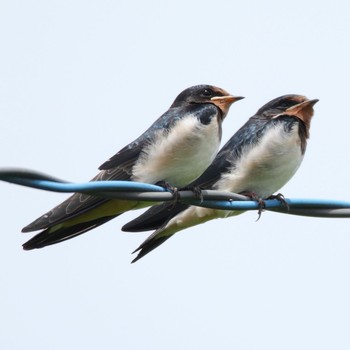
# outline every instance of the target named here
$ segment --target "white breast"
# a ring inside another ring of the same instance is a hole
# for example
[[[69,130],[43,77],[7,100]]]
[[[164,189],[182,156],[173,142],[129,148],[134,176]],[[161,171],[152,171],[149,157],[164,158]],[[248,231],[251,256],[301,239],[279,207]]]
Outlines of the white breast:
[[[301,152],[300,140],[297,123],[289,133],[285,131],[281,123],[267,131],[260,141],[258,145],[249,146],[242,152],[242,156],[233,170],[228,174],[223,176],[221,180],[216,184],[216,189],[232,191],[238,193],[244,191],[252,191],[264,199],[277,191],[290,180],[297,170],[302,162],[303,156]]]
[[[235,192],[250,191],[255,193],[262,198],[266,198],[280,189],[295,174],[303,159],[297,125],[288,133],[283,129],[283,125],[279,124],[266,132],[258,145],[249,145],[243,150],[241,159],[237,162],[236,167],[231,169],[231,171],[220,179],[216,185],[215,189]],[[191,206],[173,217],[164,227],[160,229],[158,234],[164,236],[173,234],[180,230],[217,218],[223,218],[240,214],[244,211],[233,211],[204,208]]]
[[[173,127],[169,133],[160,131],[152,144],[145,148],[142,155],[133,168],[133,180],[148,183],[155,183],[159,181],[165,181],[174,186],[180,187],[188,184],[201,175],[204,171],[211,163],[217,154],[220,143],[220,136],[219,126],[216,118],[213,118],[210,124],[204,125],[196,118],[190,116],[181,120]]]

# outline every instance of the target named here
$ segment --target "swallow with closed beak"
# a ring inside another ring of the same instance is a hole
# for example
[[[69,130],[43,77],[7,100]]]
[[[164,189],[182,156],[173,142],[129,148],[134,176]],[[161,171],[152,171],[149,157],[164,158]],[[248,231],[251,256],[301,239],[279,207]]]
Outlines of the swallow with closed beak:
[[[232,103],[244,97],[233,96],[223,89],[209,85],[198,85],[188,88],[180,93],[167,111],[160,117],[140,136],[100,166],[100,172],[91,181],[112,180],[134,181],[152,184],[163,184],[173,187],[182,187],[199,177],[214,159],[219,149],[222,132],[222,123],[226,116]],[[23,228],[21,232],[29,232],[39,230],[44,230],[22,245],[25,250],[40,248],[70,239],[101,225],[127,211],[151,205],[154,203],[104,198],[85,194],[75,193],[66,200],[27,226]]]

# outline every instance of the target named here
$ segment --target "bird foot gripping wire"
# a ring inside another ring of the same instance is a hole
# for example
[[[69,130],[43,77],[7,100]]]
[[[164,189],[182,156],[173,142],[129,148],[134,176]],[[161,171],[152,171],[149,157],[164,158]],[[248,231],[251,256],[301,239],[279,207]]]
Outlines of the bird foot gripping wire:
[[[188,191],[192,192],[194,200],[195,199],[200,200],[200,202],[201,204],[204,200],[204,198],[202,190],[199,186],[188,186],[182,189]]]
[[[258,205],[258,217],[256,221],[259,221],[261,217],[262,213],[266,207],[266,200],[278,200],[283,206],[286,210],[287,211],[289,211],[289,205],[284,196],[281,192],[275,195],[272,195],[265,199],[265,200],[258,196],[256,193],[252,192],[243,192],[239,194],[241,194],[246,196],[257,203]]]
[[[242,195],[249,197],[250,199],[258,204],[258,217],[256,221],[259,221],[261,217],[263,211],[266,207],[266,204],[264,199],[263,199],[255,193],[253,192],[246,191],[239,193]]]
[[[173,195],[173,198],[175,204],[180,198],[180,196],[178,188],[173,186],[167,182],[164,181],[160,181],[156,183],[156,185],[162,187]]]
[[[155,183],[157,186],[161,186],[162,187],[173,195],[174,204],[175,203],[181,200],[181,195],[184,191],[188,191],[192,192],[194,200],[195,199],[199,199],[201,203],[204,200],[201,188],[197,186],[184,187],[181,191],[179,189],[164,181],[163,181]]]
[[[278,200],[284,207],[288,212],[290,208],[288,203],[285,197],[282,193],[277,193],[279,194],[269,196],[267,199],[270,200]]]

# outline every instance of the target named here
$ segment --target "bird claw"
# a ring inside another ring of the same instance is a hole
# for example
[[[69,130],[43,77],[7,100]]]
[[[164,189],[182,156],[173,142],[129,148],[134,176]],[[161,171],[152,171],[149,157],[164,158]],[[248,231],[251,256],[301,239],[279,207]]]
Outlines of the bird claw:
[[[277,193],[279,194],[269,196],[267,199],[272,200],[277,200],[284,206],[287,211],[289,211],[290,208],[288,203],[285,198],[285,196],[281,193]]]
[[[258,202],[258,217],[256,221],[259,221],[261,217],[262,213],[265,208],[265,201],[261,198],[259,198],[257,202]]]
[[[252,200],[256,202],[257,202],[258,206],[258,217],[256,221],[260,221],[259,220],[261,217],[262,213],[265,208],[265,201],[255,193],[253,192],[241,192],[240,194],[244,195],[248,197]]]
[[[201,203],[203,202],[204,198],[203,199],[202,189],[198,186],[188,186],[184,188],[183,189],[183,190],[187,190],[192,192],[195,198],[195,199],[199,199]]]
[[[180,199],[180,195],[177,187],[172,186],[172,185],[165,181],[160,181],[155,184],[162,187],[168,191],[173,195],[174,202],[176,202]]]
[[[191,189],[193,193],[195,198],[200,200],[201,204],[202,203],[204,199],[203,197],[202,190],[199,186],[195,186]]]

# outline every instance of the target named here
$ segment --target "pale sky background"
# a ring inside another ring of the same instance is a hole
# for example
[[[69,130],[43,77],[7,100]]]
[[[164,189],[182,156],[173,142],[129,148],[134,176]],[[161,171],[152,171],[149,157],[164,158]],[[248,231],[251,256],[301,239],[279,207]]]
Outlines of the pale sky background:
[[[224,123],[223,144],[261,105],[282,94],[296,93],[319,99],[311,129],[311,137],[305,159],[297,174],[281,191],[288,198],[322,198],[350,200],[349,132],[350,124],[349,100],[350,60],[350,1],[192,1],[4,1],[0,2],[0,167],[24,167],[41,171],[67,180],[79,182],[87,181],[97,173],[98,166],[139,135],[168,108],[178,93],[189,86],[201,83],[213,84],[247,98],[234,105]],[[225,220],[218,220],[183,231],[137,263],[131,265],[131,253],[147,235],[120,232],[121,226],[136,216],[137,212],[128,213],[78,238],[40,250],[24,252],[20,246],[33,235],[20,233],[21,228],[68,196],[36,190],[0,182],[2,220],[0,266],[0,349],[9,349],[270,349],[350,349],[350,244],[349,219],[314,219],[267,213],[256,223],[256,212]]]

